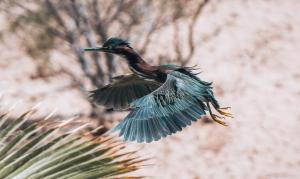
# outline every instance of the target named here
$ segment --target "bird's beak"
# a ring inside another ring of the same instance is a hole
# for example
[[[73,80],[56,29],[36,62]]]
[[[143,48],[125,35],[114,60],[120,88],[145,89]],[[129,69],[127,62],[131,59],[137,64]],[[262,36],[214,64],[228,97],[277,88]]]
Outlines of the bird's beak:
[[[84,51],[92,51],[107,52],[111,52],[111,50],[110,50],[106,47],[92,47],[90,48],[84,48]]]

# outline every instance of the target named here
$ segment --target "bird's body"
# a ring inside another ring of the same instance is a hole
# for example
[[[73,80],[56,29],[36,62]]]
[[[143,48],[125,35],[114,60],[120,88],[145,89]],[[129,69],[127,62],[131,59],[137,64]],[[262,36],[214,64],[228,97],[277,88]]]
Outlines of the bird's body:
[[[213,119],[220,124],[226,125],[220,118],[222,118],[212,113],[210,104],[222,115],[231,117],[230,113],[225,112],[219,105],[213,94],[211,84],[200,79],[193,73],[194,67],[183,67],[175,65],[166,65],[152,66],[147,63],[131,48],[127,42],[117,38],[112,38],[104,43],[103,47],[99,48],[88,48],[87,51],[103,51],[109,53],[117,54],[123,56],[126,60],[130,69],[134,73],[127,75],[123,75],[115,77],[113,82],[103,87],[92,92],[91,96],[94,102],[98,104],[103,105],[109,108],[118,109],[130,109],[131,111],[114,129],[114,131],[120,130],[119,135],[124,137],[125,140],[141,142],[151,142],[175,133],[203,116],[208,111]]]

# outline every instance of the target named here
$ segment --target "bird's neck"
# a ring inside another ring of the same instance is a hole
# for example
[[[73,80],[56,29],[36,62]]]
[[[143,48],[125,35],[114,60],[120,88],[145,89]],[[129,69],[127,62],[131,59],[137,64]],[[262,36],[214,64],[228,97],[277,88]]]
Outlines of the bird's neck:
[[[130,69],[132,72],[138,75],[149,78],[155,78],[157,71],[157,67],[149,65],[148,63],[144,61],[140,55],[132,49],[129,49],[131,50],[123,54],[127,61]]]
[[[146,63],[138,53],[132,49],[125,51],[124,54],[123,54],[129,65],[130,64],[137,64],[135,63],[145,64],[150,66],[150,65]]]

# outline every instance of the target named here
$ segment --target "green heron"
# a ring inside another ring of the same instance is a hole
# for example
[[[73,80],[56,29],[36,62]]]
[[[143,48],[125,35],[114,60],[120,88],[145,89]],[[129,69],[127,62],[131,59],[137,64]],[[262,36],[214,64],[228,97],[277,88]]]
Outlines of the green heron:
[[[123,136],[125,141],[149,142],[156,141],[171,134],[175,133],[200,118],[208,112],[213,120],[223,125],[227,125],[222,119],[233,116],[225,110],[230,107],[221,108],[214,96],[212,89],[211,83],[206,82],[197,77],[195,73],[196,67],[184,67],[171,64],[155,66],[150,65],[144,61],[140,55],[133,49],[127,41],[117,38],[110,38],[100,47],[85,48],[84,51],[96,51],[114,54],[124,57],[130,69],[134,73],[114,77],[112,83],[101,88],[91,92],[91,98],[96,104],[117,110],[129,109],[131,111],[112,131],[120,131],[118,136]],[[212,114],[211,104],[220,115]]]

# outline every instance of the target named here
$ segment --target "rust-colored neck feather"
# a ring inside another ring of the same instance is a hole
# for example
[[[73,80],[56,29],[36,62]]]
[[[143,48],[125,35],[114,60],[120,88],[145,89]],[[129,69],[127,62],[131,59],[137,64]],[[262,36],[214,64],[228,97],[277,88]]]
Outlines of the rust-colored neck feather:
[[[134,49],[130,48],[124,48],[121,52],[121,54],[125,56],[126,59],[129,64],[139,63],[143,63],[147,64],[142,58]]]
[[[160,73],[157,66],[152,66],[145,62],[142,58],[134,49],[130,48],[126,48],[126,51],[124,48],[122,55],[124,55],[128,63],[130,70],[136,74],[147,78],[151,78],[155,79],[158,78],[158,74]]]

